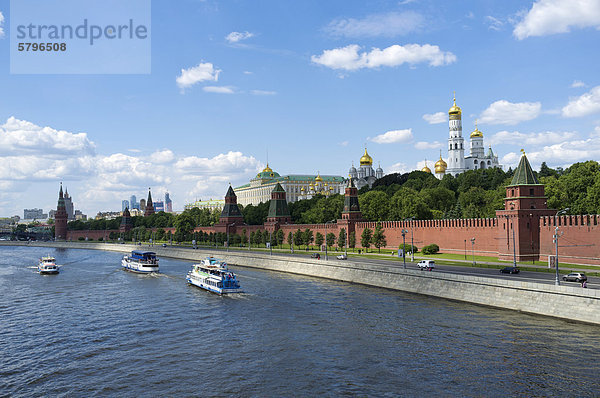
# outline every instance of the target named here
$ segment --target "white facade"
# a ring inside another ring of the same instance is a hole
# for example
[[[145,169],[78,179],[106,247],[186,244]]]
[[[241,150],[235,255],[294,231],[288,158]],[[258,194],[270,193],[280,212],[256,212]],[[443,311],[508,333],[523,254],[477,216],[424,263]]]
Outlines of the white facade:
[[[375,171],[372,166],[373,160],[368,154],[365,147],[365,154],[360,158],[359,167],[360,168],[356,169],[353,164],[349,171],[349,177],[353,179],[355,183],[355,186],[359,189],[367,185],[371,188],[376,180],[382,178],[384,174],[383,169],[379,166]]]

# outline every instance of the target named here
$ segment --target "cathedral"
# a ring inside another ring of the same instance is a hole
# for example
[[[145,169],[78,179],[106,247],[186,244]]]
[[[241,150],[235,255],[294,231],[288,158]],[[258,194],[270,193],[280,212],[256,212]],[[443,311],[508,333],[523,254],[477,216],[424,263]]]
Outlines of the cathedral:
[[[367,152],[366,147],[363,155],[360,159],[359,169],[356,169],[353,164],[349,171],[349,177],[355,181],[355,185],[357,189],[361,188],[368,185],[371,189],[376,180],[382,178],[384,174],[383,169],[379,166],[375,171],[372,166],[373,160]]]
[[[484,169],[494,167],[502,168],[498,161],[498,157],[492,150],[490,145],[486,155],[483,140],[483,133],[478,129],[476,124],[475,129],[470,135],[470,140],[469,155],[465,156],[464,138],[462,136],[462,109],[456,105],[455,96],[453,105],[449,110],[448,164],[443,160],[440,153],[440,158],[435,164],[435,175],[438,179],[442,179],[445,174],[449,174],[455,176],[468,170]],[[423,171],[431,170],[426,166]]]

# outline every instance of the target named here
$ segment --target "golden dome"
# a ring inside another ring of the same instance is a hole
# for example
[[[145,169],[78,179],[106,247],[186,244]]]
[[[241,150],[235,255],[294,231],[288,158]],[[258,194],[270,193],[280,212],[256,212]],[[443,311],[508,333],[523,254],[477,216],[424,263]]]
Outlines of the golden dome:
[[[316,182],[322,182],[323,180],[319,173],[315,179]]]
[[[478,130],[477,126],[477,122],[476,120],[475,127],[476,127],[474,131],[470,134],[470,138],[479,137],[483,137],[483,133],[479,130]]]
[[[431,170],[427,165],[427,161],[425,161],[425,166],[420,170],[427,173],[430,173],[431,175]]]
[[[435,164],[435,172],[438,173],[445,173],[445,172],[447,168],[447,164],[442,158],[440,153],[440,158]]]
[[[266,172],[271,173],[273,171],[269,166],[268,161],[267,164],[265,168],[262,172]]]
[[[301,187],[301,191],[303,192],[305,190],[304,187]]]
[[[369,155],[367,152],[367,150],[365,147],[365,152],[363,156],[360,159],[360,165],[363,166],[370,166],[373,164],[373,160]]]
[[[453,102],[453,106],[448,110],[449,115],[456,115],[460,116],[462,112],[460,107],[457,106],[455,96],[454,97]]]

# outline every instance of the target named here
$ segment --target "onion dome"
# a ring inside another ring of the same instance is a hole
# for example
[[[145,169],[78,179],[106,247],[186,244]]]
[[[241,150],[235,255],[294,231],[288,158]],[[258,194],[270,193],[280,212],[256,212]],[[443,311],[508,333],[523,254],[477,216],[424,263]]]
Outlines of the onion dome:
[[[360,165],[363,166],[371,166],[373,162],[373,160],[369,155],[367,152],[367,150],[365,147],[365,152],[363,156],[360,159]]]
[[[321,176],[320,177],[320,173],[319,172],[316,178],[315,177],[315,182],[322,182],[323,180]]]
[[[480,137],[483,138],[483,133],[479,130],[478,130],[477,126],[477,122],[476,120],[475,127],[476,127],[474,131],[470,134],[470,138]]]
[[[383,173],[383,169],[381,167],[379,163],[377,170],[376,168],[376,172],[379,173]]]
[[[460,116],[462,112],[460,107],[457,106],[455,96],[454,97],[453,102],[453,106],[448,110],[449,115],[455,115]]]
[[[427,173],[430,173],[431,175],[431,170],[429,167],[428,169],[427,162],[424,167],[420,170]]]
[[[267,164],[264,170],[262,171],[265,172],[269,172],[269,173],[273,171],[269,166],[268,161]]]
[[[355,172],[357,171],[356,168],[354,166],[353,162],[352,164],[352,166],[349,170],[349,174],[357,173]]]
[[[302,186],[300,191],[303,192],[305,191],[304,186],[303,188]]]
[[[447,168],[447,163],[442,159],[441,150],[440,153],[440,158],[435,164],[435,172],[438,173],[445,173],[445,172]]]

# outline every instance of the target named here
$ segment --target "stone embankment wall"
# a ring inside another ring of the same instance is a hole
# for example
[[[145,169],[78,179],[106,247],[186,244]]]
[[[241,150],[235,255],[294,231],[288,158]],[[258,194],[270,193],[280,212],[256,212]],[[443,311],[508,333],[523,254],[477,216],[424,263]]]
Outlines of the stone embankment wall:
[[[169,257],[193,261],[197,261],[210,254],[214,254],[234,265],[317,277],[374,286],[477,304],[567,319],[596,324],[600,324],[600,290],[568,286],[560,286],[512,280],[421,271],[412,269],[404,270],[396,264],[385,265],[367,264],[352,261],[318,260],[300,256],[281,256],[258,253],[232,252],[221,251],[214,253],[207,250],[195,250],[173,247],[152,247],[158,256]],[[128,252],[135,248],[148,250],[148,246],[136,246],[101,243],[51,242],[53,243],[35,243],[40,246],[105,250],[121,252]]]

